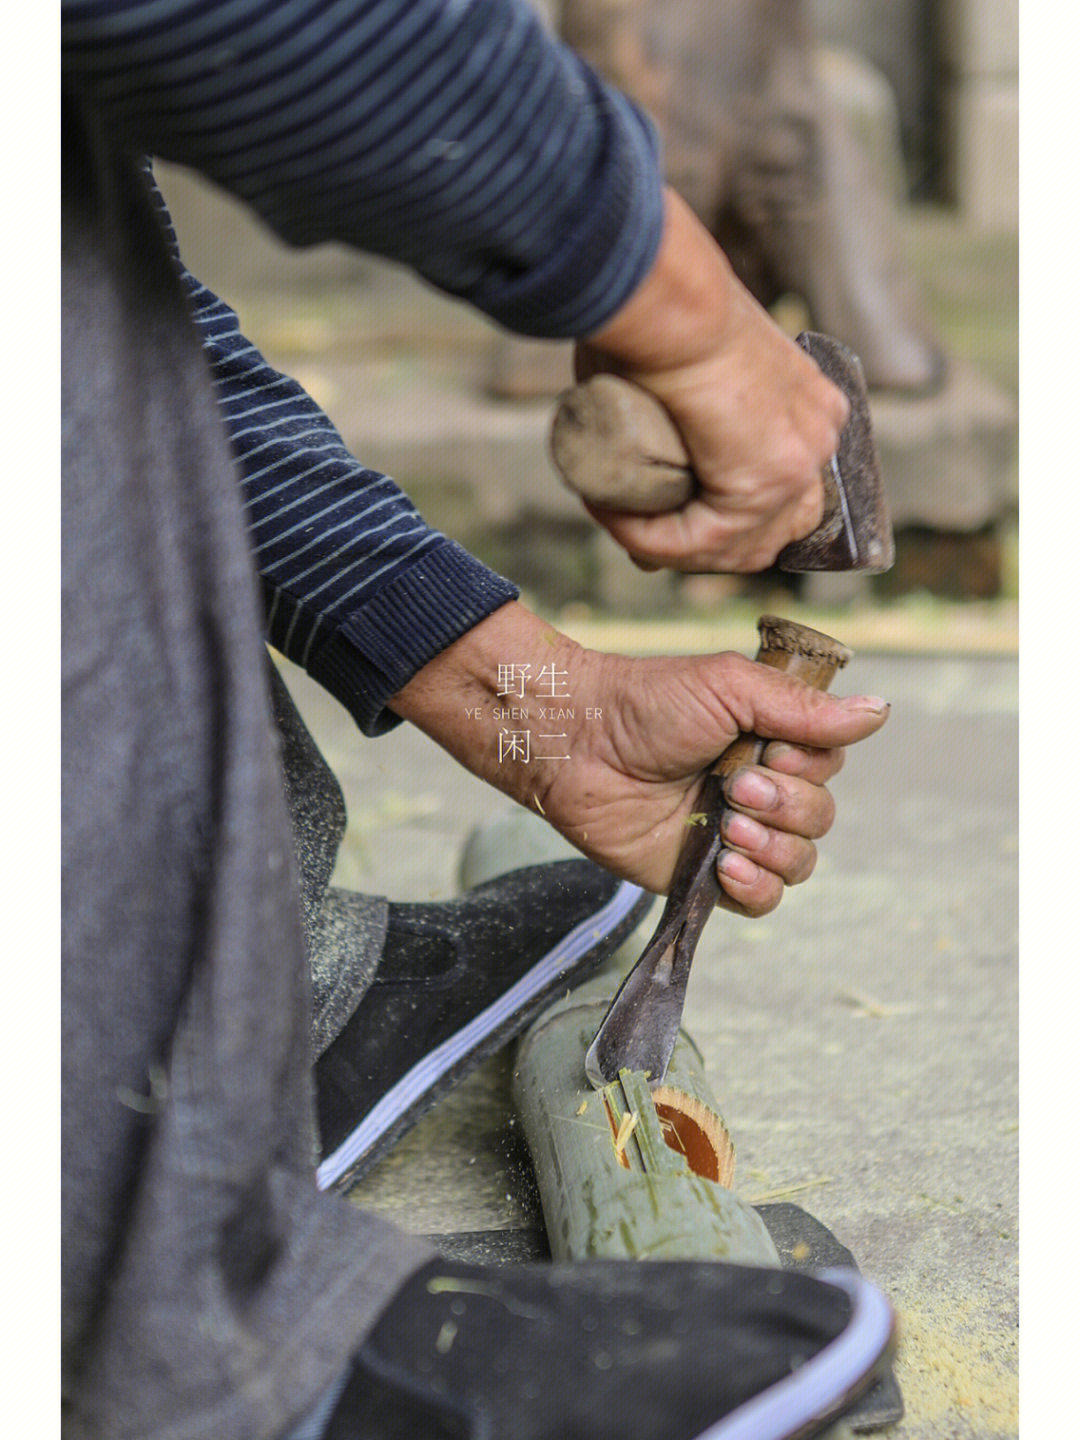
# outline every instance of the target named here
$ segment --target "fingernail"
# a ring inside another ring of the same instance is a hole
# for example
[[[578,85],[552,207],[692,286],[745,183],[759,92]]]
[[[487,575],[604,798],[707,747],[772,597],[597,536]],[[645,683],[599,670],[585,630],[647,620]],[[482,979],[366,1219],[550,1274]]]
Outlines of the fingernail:
[[[749,850],[763,850],[769,841],[769,832],[767,828],[751,818],[734,811],[725,811],[723,829],[725,837],[730,843]]]
[[[876,714],[880,714],[890,709],[890,703],[881,697],[861,695],[844,698],[841,703],[845,709],[862,712],[868,712]]]
[[[717,862],[717,868],[722,876],[742,884],[751,885],[756,881],[760,873],[759,867],[746,857],[731,851],[723,851]]]
[[[808,758],[806,751],[786,742],[774,741],[767,745],[761,757],[761,763],[770,768],[782,768],[787,775],[798,774],[805,768]]]
[[[758,810],[771,810],[778,802],[778,794],[777,787],[763,775],[756,771],[744,770],[737,773],[731,784],[729,792],[731,798],[737,803]]]

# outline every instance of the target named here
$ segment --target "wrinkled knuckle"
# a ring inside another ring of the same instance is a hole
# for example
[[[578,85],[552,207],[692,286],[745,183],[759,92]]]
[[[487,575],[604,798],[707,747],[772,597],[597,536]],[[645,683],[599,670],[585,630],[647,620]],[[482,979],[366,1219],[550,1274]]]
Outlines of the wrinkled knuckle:
[[[763,667],[759,663],[736,651],[723,651],[713,661],[717,668],[717,683],[729,694],[729,698],[743,698],[755,687],[761,684]],[[728,787],[734,780],[734,774],[726,783]]]
[[[820,467],[808,441],[797,431],[792,430],[779,443],[775,458],[778,469],[789,484],[807,484],[817,473]]]
[[[740,535],[738,526],[733,525],[731,515],[723,516],[717,512],[710,512],[710,516],[701,523],[696,534],[696,558],[700,561],[705,561],[710,569],[715,569],[718,561],[727,561],[738,551]]]

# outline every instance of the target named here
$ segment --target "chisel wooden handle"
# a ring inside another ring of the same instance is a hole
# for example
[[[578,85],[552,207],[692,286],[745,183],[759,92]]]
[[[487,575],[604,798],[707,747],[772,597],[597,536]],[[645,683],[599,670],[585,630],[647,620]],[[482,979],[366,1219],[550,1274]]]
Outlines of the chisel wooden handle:
[[[586,1075],[597,1088],[614,1080],[622,1069],[646,1071],[653,1086],[662,1080],[678,1034],[693,954],[705,923],[722,894],[715,863],[723,847],[724,783],[738,768],[758,763],[767,741],[751,733],[741,734],[726,748],[707,775],[678,860],[668,898],[652,938],[619,989],[586,1056]],[[817,690],[827,690],[835,673],[850,661],[852,651],[831,637],[796,622],[765,615],[759,621],[760,646],[755,660],[791,674]]]
[[[838,670],[847,664],[852,655],[850,649],[823,633],[796,622],[768,615],[758,619],[760,645],[754,661],[786,672],[814,689],[827,690]],[[712,768],[702,792],[702,812],[708,815],[701,828],[714,832],[719,843],[721,822],[726,803],[723,797],[723,783],[740,768],[759,763],[766,741],[751,733],[742,733],[725,749]]]
[[[727,803],[724,797],[724,782],[741,767],[758,764],[767,742],[753,733],[742,733],[724,750],[707,775],[696,810],[697,822],[689,827],[669,894],[668,906],[678,908],[691,891],[699,890],[703,877],[710,877],[716,887],[714,900],[719,898],[719,883],[715,876],[715,860],[722,846],[722,822]],[[815,689],[827,690],[835,674],[851,660],[852,651],[833,638],[800,623],[765,614],[758,621],[760,643],[755,662],[784,671]]]
[[[850,661],[853,652],[840,642],[825,634],[800,623],[765,614],[758,621],[760,641],[756,662],[786,671],[815,689],[827,690],[836,673]],[[726,756],[745,738],[741,737],[725,751],[718,764],[724,764]]]

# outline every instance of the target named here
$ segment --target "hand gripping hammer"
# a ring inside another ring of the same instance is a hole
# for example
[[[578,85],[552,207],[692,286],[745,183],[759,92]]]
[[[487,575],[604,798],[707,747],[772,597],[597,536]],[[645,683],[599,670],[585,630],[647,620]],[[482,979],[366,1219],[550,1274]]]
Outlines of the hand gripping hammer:
[[[708,774],[677,863],[669,895],[655,933],[616,994],[586,1056],[586,1073],[593,1086],[604,1087],[624,1068],[647,1072],[651,1087],[661,1083],[676,1042],[693,955],[702,930],[721,894],[715,863],[722,847],[723,783],[739,768],[759,762],[766,741],[752,734],[742,734],[727,748]],[[695,481],[681,437],[663,408],[646,392],[614,376],[599,375],[559,397],[550,444],[555,465],[569,487],[599,507],[653,513],[680,508],[694,493]],[[824,515],[816,531],[782,549],[776,563],[786,571],[884,571],[894,562],[892,528],[871,426],[865,380],[858,358],[843,344],[823,334],[803,333],[796,341],[850,400],[850,416],[836,454],[823,471]],[[794,622],[766,616],[758,623],[762,641],[756,660],[794,675],[817,689],[827,689],[834,675],[852,656],[840,642]]]

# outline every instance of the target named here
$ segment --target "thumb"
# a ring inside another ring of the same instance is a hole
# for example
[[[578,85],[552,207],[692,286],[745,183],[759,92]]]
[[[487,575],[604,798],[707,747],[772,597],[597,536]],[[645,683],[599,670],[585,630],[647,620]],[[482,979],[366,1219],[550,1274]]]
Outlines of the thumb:
[[[728,704],[742,729],[769,740],[775,739],[820,748],[846,746],[868,737],[882,727],[888,717],[890,708],[886,699],[871,695],[838,696],[813,688],[800,679],[767,665],[748,660],[725,678]]]

